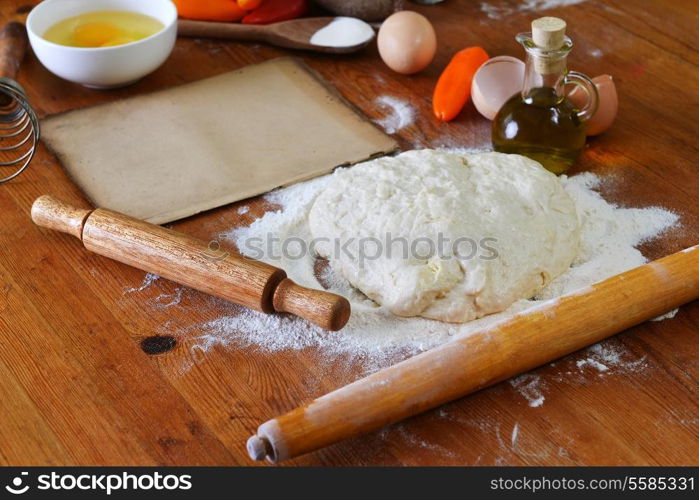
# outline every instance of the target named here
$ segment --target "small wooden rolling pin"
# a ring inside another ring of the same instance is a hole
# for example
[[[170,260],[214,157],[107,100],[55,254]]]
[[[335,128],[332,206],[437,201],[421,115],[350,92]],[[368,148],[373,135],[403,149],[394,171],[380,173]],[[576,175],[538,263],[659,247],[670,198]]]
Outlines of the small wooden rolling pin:
[[[475,334],[456,339],[441,346],[376,373],[315,400],[282,416],[262,424],[248,442],[248,452],[255,461],[265,458],[275,462],[301,455],[349,438],[363,434],[420,413],[527,371],[602,340],[625,329],[653,318],[699,297],[699,245],[642,266],[571,294],[549,301]]]
[[[0,78],[9,80],[13,80],[17,75],[28,46],[28,40],[25,27],[20,22],[13,21],[8,23],[0,29]],[[0,107],[8,105],[13,101],[12,97],[0,92]],[[13,82],[14,86],[17,83]]]
[[[16,77],[28,46],[28,41],[25,27],[19,22],[14,21],[6,24],[0,30],[0,77],[12,78]]]
[[[207,242],[106,209],[87,210],[74,207],[49,196],[42,196],[33,203],[31,215],[37,225],[67,233],[80,239],[88,250],[207,293],[265,313],[284,312],[299,316],[327,330],[336,331],[345,325],[350,315],[350,304],[345,298],[328,292],[301,287],[286,277],[286,273],[282,270],[261,262],[229,254],[213,255]]]

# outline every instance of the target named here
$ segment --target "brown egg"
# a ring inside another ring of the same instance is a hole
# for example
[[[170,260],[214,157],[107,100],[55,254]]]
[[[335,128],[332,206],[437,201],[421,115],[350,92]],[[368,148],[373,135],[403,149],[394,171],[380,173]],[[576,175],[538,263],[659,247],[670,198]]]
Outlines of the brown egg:
[[[436,51],[437,43],[435,31],[428,19],[422,15],[411,11],[401,11],[390,16],[383,23],[379,31],[377,40],[379,53],[388,67],[401,74],[414,74],[428,66],[433,59]]]
[[[586,123],[586,134],[589,136],[600,134],[610,128],[617,114],[618,108],[618,98],[615,85],[613,79],[610,75],[601,75],[591,79],[597,87],[599,98],[598,108],[595,114]],[[578,106],[583,106],[586,102],[587,98],[584,90],[576,88],[567,96]]]

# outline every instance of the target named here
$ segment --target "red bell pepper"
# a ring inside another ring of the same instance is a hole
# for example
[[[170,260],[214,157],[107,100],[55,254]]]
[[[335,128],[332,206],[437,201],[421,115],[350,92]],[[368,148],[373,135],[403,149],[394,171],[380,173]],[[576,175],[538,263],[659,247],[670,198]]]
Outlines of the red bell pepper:
[[[302,16],[307,13],[309,5],[308,0],[264,0],[261,6],[243,17],[242,22],[245,24],[267,24],[294,19]]]
[[[180,18],[208,21],[230,22],[239,20],[245,15],[245,11],[239,7],[235,0],[173,0],[178,12]]]

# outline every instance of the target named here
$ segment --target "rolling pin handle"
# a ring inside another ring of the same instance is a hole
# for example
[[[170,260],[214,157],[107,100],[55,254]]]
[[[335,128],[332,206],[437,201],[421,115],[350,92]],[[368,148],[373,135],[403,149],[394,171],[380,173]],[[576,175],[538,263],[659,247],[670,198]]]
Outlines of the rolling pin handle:
[[[82,234],[84,225],[92,210],[78,208],[68,204],[51,196],[45,195],[36,199],[32,205],[31,216],[35,224],[50,229],[66,233],[82,240]]]
[[[21,63],[27,50],[28,42],[27,34],[24,25],[16,21],[11,21],[0,29],[0,77],[12,79],[16,78]]]
[[[273,306],[276,311],[290,313],[303,318],[329,331],[337,331],[343,328],[349,319],[351,312],[351,307],[349,301],[343,297],[325,291],[306,288],[298,285],[291,280],[287,278],[280,282],[274,292],[272,299]]]
[[[247,444],[247,450],[249,455],[252,460],[259,461],[264,460],[267,456],[272,456],[270,443],[263,437],[261,437],[254,435],[248,439]]]

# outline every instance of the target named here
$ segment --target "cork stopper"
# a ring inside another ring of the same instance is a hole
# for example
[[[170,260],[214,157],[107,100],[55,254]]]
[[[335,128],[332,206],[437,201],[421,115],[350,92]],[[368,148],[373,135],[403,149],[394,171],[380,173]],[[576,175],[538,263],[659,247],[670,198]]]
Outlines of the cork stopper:
[[[533,21],[531,25],[532,29],[532,35],[534,43],[539,47],[546,50],[554,50],[563,46],[565,37],[566,27],[566,22],[560,18],[550,17],[543,17]]]
[[[566,22],[560,18],[550,17],[544,17],[534,20],[531,25],[532,33],[532,38],[535,45],[543,50],[556,50],[562,48],[565,44]],[[565,58],[548,58],[544,56],[536,58],[536,71],[541,74],[550,74],[559,72],[565,69]]]

